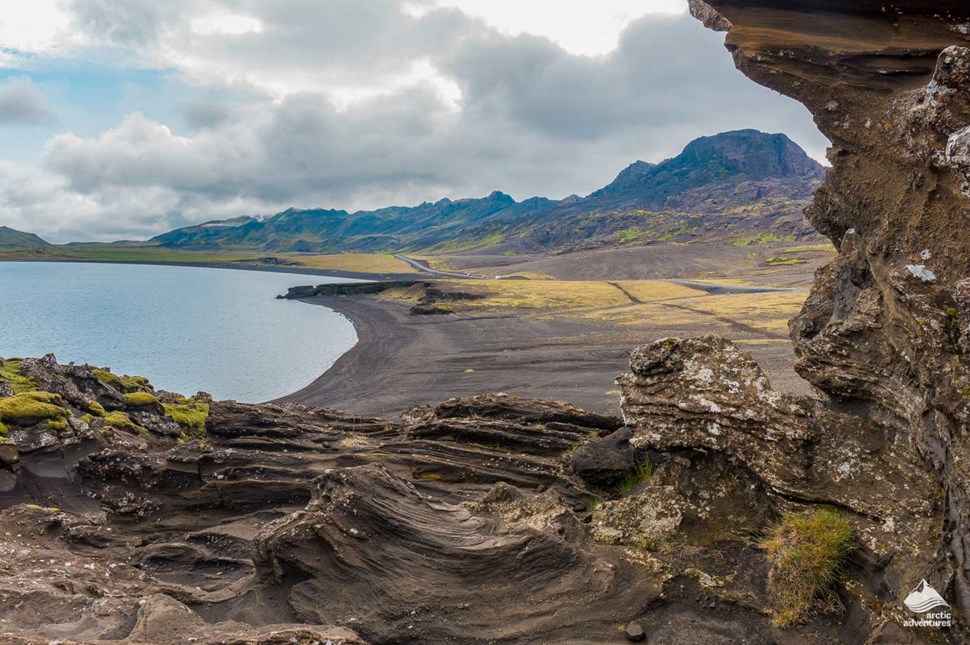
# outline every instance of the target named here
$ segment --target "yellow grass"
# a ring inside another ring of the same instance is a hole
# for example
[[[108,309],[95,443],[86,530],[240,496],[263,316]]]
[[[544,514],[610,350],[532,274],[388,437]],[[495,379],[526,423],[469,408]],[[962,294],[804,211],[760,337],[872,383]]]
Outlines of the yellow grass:
[[[483,300],[464,301],[461,306],[471,309],[493,308],[542,309],[572,309],[617,306],[630,303],[630,299],[614,286],[602,281],[515,280],[481,280],[479,281],[446,281],[442,283],[450,290],[465,291],[486,296]]]
[[[787,337],[788,322],[800,309],[807,295],[805,291],[730,294],[712,295],[697,289],[670,282],[652,280],[596,281],[529,280],[435,280],[436,287],[446,292],[463,292],[481,295],[483,299],[450,301],[445,305],[456,313],[478,314],[493,310],[518,310],[524,314],[544,317],[575,317],[623,328],[690,328],[694,334],[736,332],[739,326],[774,336]],[[413,303],[425,294],[421,286],[385,291],[381,296]],[[635,303],[630,299],[629,294],[641,302]]]
[[[415,273],[414,269],[406,263],[390,255],[353,253],[343,253],[339,254],[315,255],[287,254],[281,254],[281,258],[309,268],[371,273]]]
[[[625,280],[615,282],[636,298],[644,302],[651,302],[695,297],[702,293],[697,289],[670,282],[646,280]]]

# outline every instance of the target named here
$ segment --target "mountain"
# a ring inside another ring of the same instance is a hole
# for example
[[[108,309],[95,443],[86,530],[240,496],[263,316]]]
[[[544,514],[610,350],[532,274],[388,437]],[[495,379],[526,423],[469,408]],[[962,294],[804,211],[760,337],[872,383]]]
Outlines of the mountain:
[[[824,169],[786,136],[745,130],[695,139],[677,156],[657,164],[638,161],[623,170],[613,182],[587,196],[554,200],[536,197],[520,202],[499,191],[481,199],[442,200],[413,207],[395,207],[355,212],[327,209],[290,209],[265,219],[242,217],[178,229],[151,239],[152,243],[171,248],[243,248],[274,252],[396,251],[453,252],[481,251],[504,252],[575,249],[614,244],[722,237],[764,236],[806,238],[816,235],[800,213],[824,175]]]
[[[9,249],[26,250],[41,249],[50,246],[50,244],[35,234],[20,231],[4,226],[0,226],[0,249]]]

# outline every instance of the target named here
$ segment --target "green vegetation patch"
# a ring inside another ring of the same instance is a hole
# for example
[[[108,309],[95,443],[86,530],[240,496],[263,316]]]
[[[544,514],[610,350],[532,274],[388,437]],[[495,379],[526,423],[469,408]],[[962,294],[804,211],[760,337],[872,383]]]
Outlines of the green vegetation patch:
[[[106,411],[100,403],[96,401],[92,401],[88,406],[88,409],[91,415],[100,417],[104,417],[106,415]]]
[[[36,390],[36,385],[33,380],[20,374],[20,369],[21,361],[14,359],[0,360],[0,377],[6,379],[12,388],[15,394],[19,394]]]
[[[118,411],[112,411],[103,418],[106,425],[117,429],[129,431],[135,433],[148,434],[148,430],[133,422],[126,413]]]
[[[633,470],[617,482],[614,487],[615,492],[621,497],[627,495],[649,479],[653,473],[652,463],[648,459],[644,459],[637,462]]]
[[[790,242],[796,240],[795,236],[791,235],[780,237],[772,232],[764,232],[760,233],[747,235],[741,234],[732,237],[731,245],[737,247],[742,247],[754,245],[763,245],[776,242]]]
[[[128,392],[125,395],[126,402],[131,406],[138,407],[153,405],[158,403],[158,399],[151,393],[142,391]]]
[[[776,602],[773,621],[776,626],[788,627],[800,622],[817,603],[835,603],[834,587],[842,577],[846,560],[856,545],[854,531],[848,520],[838,511],[827,507],[811,511],[785,514],[779,523],[772,527],[760,545],[766,550],[770,564],[769,589]]]
[[[782,255],[782,256],[767,258],[766,263],[770,266],[798,265],[807,263],[807,260],[799,257]]]
[[[125,376],[120,378],[122,386],[125,392],[144,392],[151,388],[151,384],[147,378],[140,376]]]
[[[48,419],[38,424],[38,428],[50,434],[55,436],[63,432],[65,432],[70,428],[67,419],[63,418],[55,418],[53,419]]]
[[[98,378],[103,383],[128,393],[148,391],[151,387],[148,379],[140,376],[119,376],[106,369],[93,369],[92,374]]]
[[[60,396],[52,393],[39,391],[32,391],[23,393],[10,397],[0,399],[0,421],[31,424],[48,419],[55,419],[68,416],[68,410],[53,403],[60,401]]]
[[[208,403],[191,398],[180,398],[177,403],[168,403],[162,404],[166,415],[176,423],[191,437],[200,437],[205,435],[205,424],[209,414],[209,407]]]

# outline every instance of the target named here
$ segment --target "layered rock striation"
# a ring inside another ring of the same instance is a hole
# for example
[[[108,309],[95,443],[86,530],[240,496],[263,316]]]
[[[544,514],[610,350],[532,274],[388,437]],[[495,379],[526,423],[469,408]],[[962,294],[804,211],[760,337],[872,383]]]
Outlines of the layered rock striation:
[[[727,32],[726,44],[740,70],[756,81],[804,103],[832,144],[828,154],[832,165],[807,214],[814,225],[837,245],[839,257],[818,272],[810,298],[790,326],[798,357],[796,370],[817,388],[818,398],[798,400],[773,391],[752,361],[723,339],[669,340],[635,351],[630,374],[623,377],[625,421],[634,427],[633,443],[696,463],[736,468],[737,476],[765,494],[751,501],[777,510],[828,503],[852,515],[871,562],[851,595],[873,634],[894,629],[909,617],[901,600],[925,577],[945,594],[957,623],[949,637],[963,639],[970,610],[970,483],[966,471],[970,389],[967,294],[970,283],[970,168],[966,155],[970,109],[970,9],[964,3],[701,0],[691,1],[691,11],[709,27]]]

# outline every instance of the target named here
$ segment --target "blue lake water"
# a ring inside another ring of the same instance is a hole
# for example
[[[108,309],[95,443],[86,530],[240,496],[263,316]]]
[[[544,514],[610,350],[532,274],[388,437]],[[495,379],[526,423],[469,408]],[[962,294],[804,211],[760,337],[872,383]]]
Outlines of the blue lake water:
[[[259,402],[283,396],[311,383],[357,342],[353,325],[343,316],[327,308],[274,298],[292,285],[348,280],[291,274],[206,268],[108,264],[0,262],[0,357],[26,357],[54,353],[60,362],[76,362],[110,367],[115,373],[147,376],[156,388],[191,394],[203,389],[219,399]]]

